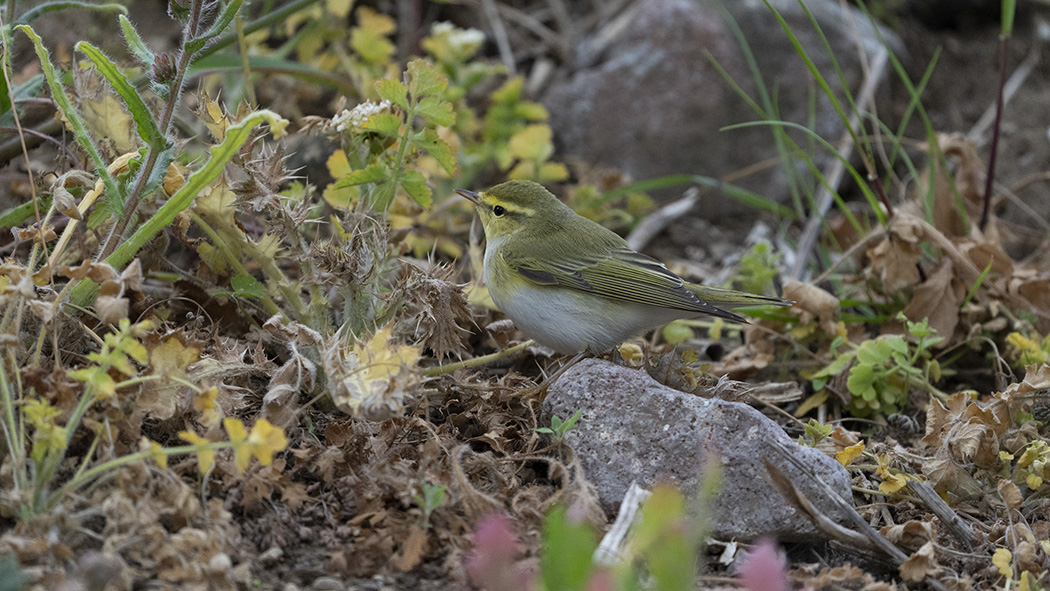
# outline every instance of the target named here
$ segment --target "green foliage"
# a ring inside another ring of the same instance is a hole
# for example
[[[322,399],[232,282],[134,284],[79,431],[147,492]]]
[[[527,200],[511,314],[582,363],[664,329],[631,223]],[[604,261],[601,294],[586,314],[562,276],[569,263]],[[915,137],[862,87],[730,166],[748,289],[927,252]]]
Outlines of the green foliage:
[[[835,429],[833,425],[822,423],[812,418],[804,427],[804,435],[799,436],[798,445],[809,445],[814,448],[825,438],[831,436]]]
[[[857,416],[868,416],[874,413],[886,415],[897,412],[907,403],[909,394],[914,387],[936,394],[940,394],[930,382],[940,379],[940,365],[932,357],[931,347],[942,341],[943,337],[935,336],[926,319],[916,324],[899,314],[898,319],[904,322],[913,342],[900,335],[884,335],[874,339],[866,340],[837,355],[831,363],[813,375],[812,379],[815,390],[823,389],[829,380],[848,369],[849,375],[846,384],[852,397],[850,410]],[[843,339],[836,339],[833,350],[843,343]]]
[[[753,293],[767,293],[773,285],[773,279],[780,273],[779,264],[784,254],[772,252],[770,243],[763,241],[759,241],[752,245],[751,249],[742,257],[737,273],[734,277],[732,283],[729,287]]]
[[[545,591],[573,591],[598,588],[634,589],[649,588],[658,591],[683,591],[694,588],[702,534],[696,526],[697,521],[688,514],[685,498],[676,488],[664,485],[656,487],[641,506],[639,515],[626,541],[622,559],[611,565],[595,563],[595,552],[598,546],[598,537],[593,527],[572,516],[571,512],[560,505],[551,510],[543,524],[540,558],[540,580]]]
[[[424,527],[428,528],[432,526],[430,520],[433,512],[444,505],[446,501],[447,489],[446,485],[432,483],[424,481],[421,485],[421,493],[413,496],[413,501],[424,511]]]
[[[451,174],[456,171],[456,160],[451,148],[438,134],[436,126],[451,126],[455,121],[452,104],[441,97],[448,84],[447,79],[431,64],[423,60],[414,60],[408,64],[403,82],[388,78],[376,81],[375,88],[383,103],[366,102],[334,118],[333,123],[345,133],[343,147],[353,171],[335,183],[335,190],[360,186],[374,208],[381,211],[389,208],[400,188],[424,208],[431,203],[432,194],[421,172],[406,169],[407,161],[424,153],[433,157],[446,173]],[[417,118],[421,126],[416,128]]]
[[[598,544],[598,536],[594,529],[588,524],[570,518],[565,507],[558,505],[548,514],[543,524],[540,563],[541,578],[545,589],[549,591],[583,591],[591,577],[594,567],[592,556]]]
[[[1010,348],[1009,355],[1015,367],[1023,368],[1029,365],[1050,363],[1050,335],[1043,337],[1034,332],[1026,336],[1018,332],[1011,332],[1005,339]]]
[[[583,410],[578,410],[568,419],[563,421],[557,415],[553,415],[551,421],[551,427],[542,427],[534,429],[537,433],[549,434],[553,436],[557,445],[561,445],[564,441],[565,436],[573,427],[579,419]]]

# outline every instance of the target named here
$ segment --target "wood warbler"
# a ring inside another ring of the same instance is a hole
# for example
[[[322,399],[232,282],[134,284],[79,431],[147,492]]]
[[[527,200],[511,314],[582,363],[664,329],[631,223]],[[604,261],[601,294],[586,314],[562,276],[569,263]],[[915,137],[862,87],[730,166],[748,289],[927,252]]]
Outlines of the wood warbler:
[[[708,315],[746,323],[744,318],[720,308],[763,304],[790,305],[789,301],[686,282],[657,260],[631,249],[624,239],[599,224],[581,216],[540,185],[531,181],[513,180],[480,193],[459,189],[455,191],[474,203],[486,235],[484,275],[492,300],[526,336],[556,351],[568,354],[583,352],[602,353],[647,330],[680,319]]]

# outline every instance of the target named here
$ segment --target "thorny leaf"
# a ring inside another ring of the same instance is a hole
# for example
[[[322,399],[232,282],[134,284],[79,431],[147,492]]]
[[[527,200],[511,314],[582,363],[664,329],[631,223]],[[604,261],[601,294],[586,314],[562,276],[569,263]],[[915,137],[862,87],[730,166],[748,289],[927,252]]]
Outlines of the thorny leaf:
[[[405,306],[410,315],[408,323],[413,324],[415,338],[432,351],[436,357],[441,358],[451,353],[459,356],[468,351],[464,340],[471,332],[462,326],[472,321],[472,317],[461,287],[448,282],[454,268],[437,266],[426,272],[421,272],[415,267],[410,267],[410,276],[404,288]]]

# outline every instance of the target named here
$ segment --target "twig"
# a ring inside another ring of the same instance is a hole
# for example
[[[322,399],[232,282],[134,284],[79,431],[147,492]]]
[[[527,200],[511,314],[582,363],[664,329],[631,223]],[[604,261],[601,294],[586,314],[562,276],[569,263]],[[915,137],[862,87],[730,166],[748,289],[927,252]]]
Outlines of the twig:
[[[535,344],[534,340],[529,340],[512,347],[490,354],[458,362],[430,367],[424,370],[423,375],[427,377],[435,377],[452,373],[460,369],[476,367],[482,365],[505,358]]]
[[[489,22],[496,40],[497,47],[502,61],[507,70],[508,75],[513,76],[517,74],[514,55],[508,39],[506,31],[495,4],[493,0],[481,0],[481,2],[485,15]]]
[[[630,234],[626,239],[632,249],[640,251],[657,235],[667,227],[672,221],[681,217],[693,208],[699,197],[699,189],[694,186],[685,191],[683,197],[664,206],[648,216]]]

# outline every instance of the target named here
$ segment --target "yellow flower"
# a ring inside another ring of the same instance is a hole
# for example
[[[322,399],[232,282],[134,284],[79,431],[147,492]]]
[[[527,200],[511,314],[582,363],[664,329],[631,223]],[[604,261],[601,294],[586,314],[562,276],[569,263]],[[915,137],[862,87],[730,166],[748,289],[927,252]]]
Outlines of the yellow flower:
[[[251,452],[259,461],[261,465],[266,466],[272,462],[273,454],[287,448],[288,441],[282,428],[272,425],[267,419],[259,419],[254,425],[248,438],[248,442],[251,448]]]
[[[142,452],[147,452],[156,464],[163,469],[167,470],[167,454],[163,452],[162,446],[158,443],[151,440],[144,436],[140,441],[139,447]]]
[[[235,458],[238,471],[242,472],[247,469],[253,456],[257,458],[262,466],[269,465],[272,461],[274,453],[278,452],[287,447],[288,441],[282,429],[273,425],[267,419],[258,419],[249,434],[240,420],[232,418],[227,418],[223,422],[235,451]]]
[[[247,443],[248,433],[240,419],[230,418],[223,419],[223,424],[229,436],[234,448],[236,465],[239,472],[245,471],[250,463],[251,457],[251,451]]]
[[[198,456],[198,465],[200,474],[204,474],[210,471],[214,465],[215,456],[215,452],[210,441],[202,437],[191,431],[181,431],[177,435],[185,441],[195,446],[195,451]]]

